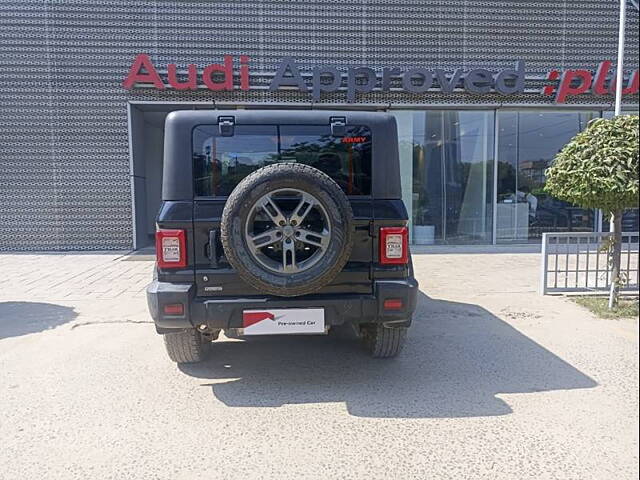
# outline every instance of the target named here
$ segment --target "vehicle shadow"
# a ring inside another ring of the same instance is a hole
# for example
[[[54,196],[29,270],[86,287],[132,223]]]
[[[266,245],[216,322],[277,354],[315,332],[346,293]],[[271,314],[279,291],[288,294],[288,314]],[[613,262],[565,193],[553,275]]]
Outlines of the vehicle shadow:
[[[62,325],[75,319],[77,315],[73,308],[54,304],[34,302],[0,302],[0,339],[35,333]]]
[[[268,407],[305,403],[344,402],[350,414],[363,417],[409,418],[493,416],[512,413],[511,407],[495,395],[503,393],[525,393],[565,389],[591,388],[597,385],[593,380],[483,308],[475,305],[432,299],[420,292],[418,306],[405,348],[398,358],[389,360],[371,359],[357,346],[355,336],[345,327],[327,336],[291,337],[254,337],[247,341],[214,342],[212,359],[201,364],[180,366],[183,372],[194,377],[213,380],[202,385],[211,388],[216,398],[231,407]]]

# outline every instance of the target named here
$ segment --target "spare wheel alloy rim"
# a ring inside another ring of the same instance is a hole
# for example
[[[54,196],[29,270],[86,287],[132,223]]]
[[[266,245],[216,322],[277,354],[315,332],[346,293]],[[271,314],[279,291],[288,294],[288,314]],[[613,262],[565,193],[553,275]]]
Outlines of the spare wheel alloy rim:
[[[331,223],[326,210],[322,204],[314,195],[299,189],[287,188],[272,191],[259,198],[252,207],[245,221],[245,241],[249,251],[258,264],[270,271],[282,274],[295,274],[309,269],[326,255],[331,235]]]

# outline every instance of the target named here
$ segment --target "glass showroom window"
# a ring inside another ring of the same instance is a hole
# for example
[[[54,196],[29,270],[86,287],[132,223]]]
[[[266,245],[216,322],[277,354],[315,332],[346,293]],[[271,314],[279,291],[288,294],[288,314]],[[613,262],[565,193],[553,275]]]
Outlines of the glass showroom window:
[[[430,111],[412,112],[411,126],[413,134],[412,147],[412,187],[411,210],[413,231],[412,238],[414,244],[487,244],[492,243],[494,135],[494,111],[468,111],[434,110]]]
[[[545,171],[551,164],[555,156],[570,139],[585,128],[590,120],[599,116],[598,112],[576,112],[506,111],[498,113],[498,166],[496,220],[497,243],[516,243],[539,242],[543,232],[567,232],[594,231],[595,210],[579,208],[563,201],[553,198],[544,191]]]

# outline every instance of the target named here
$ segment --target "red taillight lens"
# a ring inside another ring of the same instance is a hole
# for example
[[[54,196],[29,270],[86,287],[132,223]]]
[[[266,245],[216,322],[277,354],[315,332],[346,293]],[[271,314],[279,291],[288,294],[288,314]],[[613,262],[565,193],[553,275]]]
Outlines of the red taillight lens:
[[[406,264],[408,261],[408,227],[380,227],[379,254],[379,260],[381,264]]]
[[[403,307],[403,303],[402,299],[385,299],[383,303],[383,308],[386,310],[401,310]]]
[[[172,230],[158,229],[156,232],[156,255],[158,267],[162,269],[179,268],[186,267],[187,263],[186,248],[186,234],[184,230]]]
[[[166,315],[180,316],[184,314],[184,308],[183,304],[178,303],[180,304],[168,304],[164,306],[163,311]]]

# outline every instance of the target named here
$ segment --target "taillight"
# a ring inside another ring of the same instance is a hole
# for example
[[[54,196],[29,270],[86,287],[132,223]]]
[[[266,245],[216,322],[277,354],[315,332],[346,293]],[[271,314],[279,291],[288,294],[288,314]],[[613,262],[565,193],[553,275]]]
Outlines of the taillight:
[[[170,304],[164,305],[163,310],[163,311],[165,315],[174,316],[183,316],[184,314],[184,305],[180,303],[176,304]]]
[[[402,310],[403,306],[403,302],[402,299],[385,299],[383,303],[383,308],[386,310]]]
[[[162,269],[181,268],[186,267],[187,263],[186,242],[186,234],[184,230],[174,230],[158,229],[156,232],[156,255],[158,267]]]
[[[408,261],[408,227],[381,227],[379,241],[379,260],[381,264],[406,264]]]

